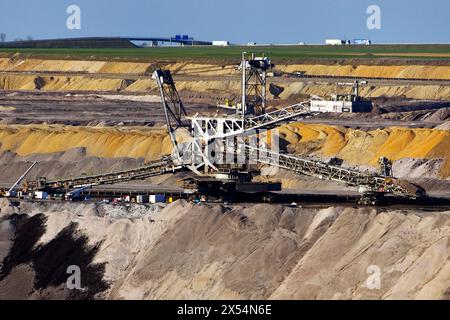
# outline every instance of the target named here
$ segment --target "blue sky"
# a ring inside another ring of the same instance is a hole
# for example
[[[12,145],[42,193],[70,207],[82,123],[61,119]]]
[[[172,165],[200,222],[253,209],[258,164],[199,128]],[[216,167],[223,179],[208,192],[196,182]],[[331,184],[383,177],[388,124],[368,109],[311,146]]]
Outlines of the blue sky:
[[[297,43],[301,41],[309,43],[323,43],[326,38],[368,38],[377,43],[450,43],[450,1],[446,0],[312,0],[305,1],[285,0],[225,0],[221,1],[209,0],[129,0],[125,1],[97,0],[41,0],[37,1],[21,0],[0,0],[0,32],[7,33],[7,41],[30,36],[36,39],[66,37],[95,36],[166,36],[178,34],[189,34],[200,40],[228,40],[234,43],[245,43],[252,41],[259,43]],[[75,4],[81,7],[81,30],[70,30],[66,29],[67,6]],[[368,5],[377,4],[381,10],[381,30],[369,30],[366,25]]]

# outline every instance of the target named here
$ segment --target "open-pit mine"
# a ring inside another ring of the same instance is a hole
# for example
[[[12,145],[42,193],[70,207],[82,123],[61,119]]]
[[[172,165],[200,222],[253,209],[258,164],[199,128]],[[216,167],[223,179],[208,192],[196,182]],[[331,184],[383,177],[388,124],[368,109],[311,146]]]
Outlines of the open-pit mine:
[[[2,53],[0,62],[0,299],[450,299],[450,65],[431,60],[416,60],[411,63],[392,60],[291,61],[270,59],[270,54],[245,52],[233,59],[129,61],[121,60],[44,58]],[[68,289],[66,268],[75,264],[81,269],[83,290]],[[381,286],[372,287],[369,281],[374,269],[380,274]]]

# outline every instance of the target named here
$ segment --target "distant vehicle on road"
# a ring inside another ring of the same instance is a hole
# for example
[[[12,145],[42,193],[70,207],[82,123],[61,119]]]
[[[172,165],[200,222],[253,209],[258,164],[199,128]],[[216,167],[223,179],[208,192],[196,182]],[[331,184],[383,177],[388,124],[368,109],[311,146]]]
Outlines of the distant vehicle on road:
[[[326,39],[325,43],[327,44],[325,45],[342,45],[351,44],[351,42],[350,40],[334,39]]]
[[[367,39],[354,39],[353,42],[355,45],[369,45],[371,44],[371,40]]]
[[[227,41],[218,40],[216,41],[212,41],[212,45],[215,46],[227,46],[231,44]]]

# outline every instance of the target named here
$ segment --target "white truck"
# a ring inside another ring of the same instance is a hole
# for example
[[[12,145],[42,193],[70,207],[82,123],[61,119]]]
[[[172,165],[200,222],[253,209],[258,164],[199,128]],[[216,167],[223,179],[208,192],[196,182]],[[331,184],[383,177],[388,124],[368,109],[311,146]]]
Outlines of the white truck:
[[[371,45],[371,40],[367,39],[354,39],[353,43],[356,45]]]
[[[212,41],[212,45],[215,46],[222,46],[224,47],[229,45],[230,43],[228,41],[220,40],[214,40],[216,41]]]
[[[327,44],[325,45],[341,45],[350,44],[350,42],[349,40],[335,39],[326,39],[325,43]]]

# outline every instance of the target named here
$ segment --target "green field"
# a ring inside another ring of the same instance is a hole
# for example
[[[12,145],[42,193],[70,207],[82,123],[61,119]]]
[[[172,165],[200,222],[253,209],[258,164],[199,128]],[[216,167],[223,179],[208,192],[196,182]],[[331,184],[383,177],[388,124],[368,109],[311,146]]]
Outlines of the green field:
[[[111,59],[140,61],[180,59],[196,60],[200,59],[205,60],[238,60],[242,51],[251,51],[264,52],[269,55],[272,59],[283,60],[328,59],[409,59],[432,60],[450,60],[450,45],[398,45],[342,46],[326,46],[306,45],[304,46],[235,46],[223,47],[201,46],[138,48],[112,49],[10,49],[0,48],[0,55],[7,56],[17,53],[27,56],[46,58],[79,59]]]

